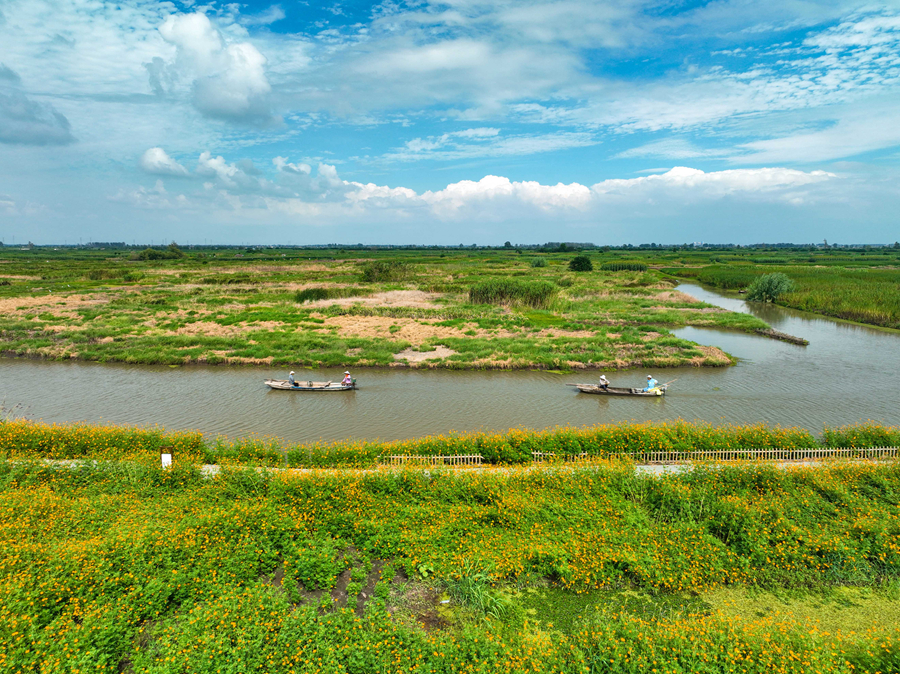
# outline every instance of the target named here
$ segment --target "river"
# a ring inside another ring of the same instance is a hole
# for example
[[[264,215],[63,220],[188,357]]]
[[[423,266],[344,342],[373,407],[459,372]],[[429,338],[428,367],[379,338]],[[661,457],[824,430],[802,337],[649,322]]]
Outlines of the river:
[[[178,367],[0,359],[0,401],[7,409],[19,403],[25,416],[50,422],[84,421],[199,430],[207,434],[276,436],[290,442],[347,439],[396,439],[459,431],[499,431],[515,427],[543,428],[569,424],[577,426],[622,421],[701,420],[713,423],[764,423],[806,427],[817,434],[825,427],[870,420],[900,426],[900,333],[846,323],[779,307],[753,305],[693,284],[682,284],[679,289],[709,303],[755,314],[779,330],[811,341],[804,347],[752,335],[712,329],[684,328],[674,331],[679,336],[703,344],[719,346],[740,360],[730,368],[679,368],[651,371],[661,382],[678,379],[663,398],[612,398],[577,393],[565,383],[597,380],[597,371],[561,374],[538,371],[487,372],[393,369],[354,370],[360,390],[342,393],[296,393],[270,390],[262,383],[265,378],[286,378],[286,370],[269,368],[196,366]],[[613,385],[641,386],[647,370],[608,373]],[[322,371],[298,370],[299,378],[340,379],[341,369]]]

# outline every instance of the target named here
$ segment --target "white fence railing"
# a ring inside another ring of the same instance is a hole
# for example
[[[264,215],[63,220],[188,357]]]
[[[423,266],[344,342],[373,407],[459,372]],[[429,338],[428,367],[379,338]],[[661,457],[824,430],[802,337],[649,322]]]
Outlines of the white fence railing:
[[[481,465],[483,460],[482,455],[436,455],[432,456],[424,455],[393,455],[380,457],[379,462],[385,465],[428,465],[432,466],[443,465]]]
[[[724,462],[743,461],[778,461],[819,460],[843,458],[869,459],[896,458],[900,453],[897,447],[881,447],[877,448],[802,448],[734,449],[691,451],[664,451],[630,452],[608,456],[612,458],[616,456],[626,456],[639,463],[701,462],[708,461]],[[574,455],[558,455],[552,452],[532,452],[533,461],[540,462],[551,460],[576,461],[593,458],[586,453]]]

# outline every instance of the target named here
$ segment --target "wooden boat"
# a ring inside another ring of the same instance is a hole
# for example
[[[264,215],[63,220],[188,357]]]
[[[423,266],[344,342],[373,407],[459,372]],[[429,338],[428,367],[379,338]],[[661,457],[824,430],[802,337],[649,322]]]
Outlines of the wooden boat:
[[[628,388],[608,386],[604,389],[598,385],[592,384],[567,384],[575,387],[581,392],[591,394],[607,395],[628,396],[656,397],[665,395],[669,383],[658,386],[648,391],[638,388]]]
[[[296,381],[296,384],[292,386],[288,380],[281,380],[267,379],[265,381],[266,385],[273,389],[281,390],[304,391],[343,391],[356,389],[356,379],[349,386],[339,382]]]

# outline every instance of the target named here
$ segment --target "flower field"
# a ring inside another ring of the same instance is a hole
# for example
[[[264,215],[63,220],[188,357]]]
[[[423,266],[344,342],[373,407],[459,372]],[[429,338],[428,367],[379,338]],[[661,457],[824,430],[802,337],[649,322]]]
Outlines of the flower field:
[[[276,473],[227,467],[214,479],[204,479],[195,465],[179,461],[167,472],[146,461],[81,461],[64,468],[21,458],[0,463],[0,672],[285,672],[667,672],[894,672],[900,670],[900,635],[895,624],[862,634],[830,634],[812,624],[773,616],[729,615],[699,605],[663,615],[624,608],[611,597],[638,594],[653,602],[735,587],[826,596],[832,587],[854,586],[896,603],[900,589],[900,464],[836,464],[831,467],[783,470],[761,465],[711,468],[660,478],[638,475],[623,461],[588,466],[488,467],[478,471],[287,471]],[[455,588],[454,603],[462,607],[425,629],[395,596],[410,587]],[[544,613],[526,611],[522,598],[531,587],[550,587],[581,604],[568,627],[555,627]]]

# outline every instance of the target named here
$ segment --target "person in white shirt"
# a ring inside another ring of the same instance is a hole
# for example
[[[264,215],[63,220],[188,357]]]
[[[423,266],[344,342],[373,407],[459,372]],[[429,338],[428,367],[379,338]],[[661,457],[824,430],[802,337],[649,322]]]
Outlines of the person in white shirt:
[[[599,381],[599,385],[603,390],[607,390],[610,383],[606,377],[604,376],[606,375],[601,375]]]

